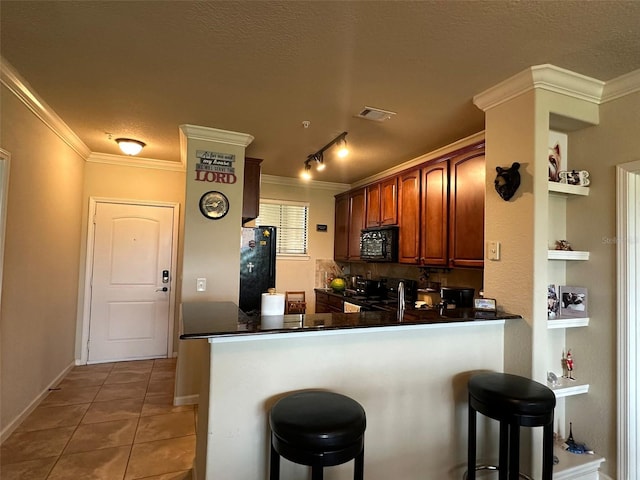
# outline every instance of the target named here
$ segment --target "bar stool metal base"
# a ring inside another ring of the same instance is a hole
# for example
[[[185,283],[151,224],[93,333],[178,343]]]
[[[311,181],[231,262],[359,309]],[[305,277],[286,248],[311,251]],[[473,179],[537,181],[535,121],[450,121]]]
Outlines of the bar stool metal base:
[[[556,399],[554,393],[548,387],[527,378],[504,373],[489,372],[477,374],[471,377],[468,383],[469,397],[467,474],[465,478],[476,480],[476,412],[500,422],[499,447],[499,464],[498,468],[499,480],[517,480],[524,477],[519,473],[520,427],[543,427],[542,480],[552,480],[553,454],[553,422]]]
[[[485,470],[498,471],[498,466],[492,465],[477,465],[475,469],[476,472]],[[534,480],[530,477],[522,473],[519,473],[519,477],[525,480]],[[467,480],[468,475],[468,471],[464,471],[466,472],[463,475],[463,480]]]

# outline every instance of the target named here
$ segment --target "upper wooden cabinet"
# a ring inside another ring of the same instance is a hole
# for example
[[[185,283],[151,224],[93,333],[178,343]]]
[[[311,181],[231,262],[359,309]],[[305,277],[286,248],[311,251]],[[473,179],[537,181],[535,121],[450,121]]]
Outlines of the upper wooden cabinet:
[[[249,158],[245,158],[244,175],[243,205],[242,214],[242,224],[243,224],[258,217],[259,213],[260,190],[261,168],[262,159]]]
[[[398,181],[399,186],[398,191],[399,223],[398,256],[398,262],[416,264],[420,263],[420,203],[421,169],[414,169],[400,174]]]
[[[398,220],[398,202],[397,198],[398,184],[398,177],[393,177],[366,187],[366,220],[365,224],[367,228],[388,225],[396,225]]]
[[[484,255],[484,217],[485,171],[484,143],[478,143],[450,153],[400,173],[396,176],[346,193],[336,197],[336,230],[334,250],[336,260],[359,260],[359,246],[360,230],[366,227],[397,224],[399,228],[398,249],[398,263],[450,268],[455,267],[482,267]]]
[[[485,186],[485,157],[483,144],[482,148],[468,151],[455,157],[450,160],[450,189],[449,236],[449,267],[482,267],[484,263],[484,208]]]
[[[366,200],[366,193],[364,188],[349,193],[349,239],[348,244],[349,260],[360,260],[360,237],[361,231],[365,226]]]
[[[360,236],[361,230],[365,227],[366,197],[365,189],[361,188],[335,197],[335,220],[334,251],[334,259],[345,261],[359,260],[360,256]]]
[[[420,264],[436,266],[447,266],[449,261],[448,254],[448,206],[449,162],[446,159],[430,163],[422,169],[421,186],[422,191],[421,217]]]
[[[345,193],[335,197],[335,227],[334,242],[334,260],[348,260],[349,251],[348,247],[349,241],[349,235],[348,231],[349,227],[349,194]]]

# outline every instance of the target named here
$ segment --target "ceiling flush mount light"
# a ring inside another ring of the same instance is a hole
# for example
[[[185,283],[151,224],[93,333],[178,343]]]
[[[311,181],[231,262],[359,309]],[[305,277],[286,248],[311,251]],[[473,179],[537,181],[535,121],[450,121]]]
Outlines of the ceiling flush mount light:
[[[304,169],[300,176],[304,179],[307,180],[311,179],[311,162],[315,163],[317,171],[321,171],[326,168],[326,164],[324,162],[324,152],[332,146],[337,144],[339,148],[337,155],[342,158],[348,154],[346,139],[347,132],[343,132],[330,142],[315,153],[308,156],[304,163]]]
[[[117,142],[121,150],[124,154],[132,156],[139,154],[146,145],[145,143],[137,140],[125,138],[118,138],[114,140]]]

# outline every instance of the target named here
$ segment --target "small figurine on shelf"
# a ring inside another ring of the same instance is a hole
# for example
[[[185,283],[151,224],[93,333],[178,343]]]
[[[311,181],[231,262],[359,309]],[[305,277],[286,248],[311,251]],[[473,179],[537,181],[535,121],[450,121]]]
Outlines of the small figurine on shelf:
[[[573,376],[574,362],[572,356],[570,348],[565,355],[563,351],[563,362],[564,370],[566,371],[566,375],[564,375],[564,377],[570,380],[576,380]]]
[[[570,243],[566,240],[557,240],[555,243],[555,250],[569,251],[573,251],[573,249]]]
[[[578,454],[594,454],[594,451],[587,448],[587,446],[583,443],[579,443],[574,440],[572,432],[572,424],[570,421],[570,429],[569,436],[563,444],[563,448],[571,453]]]

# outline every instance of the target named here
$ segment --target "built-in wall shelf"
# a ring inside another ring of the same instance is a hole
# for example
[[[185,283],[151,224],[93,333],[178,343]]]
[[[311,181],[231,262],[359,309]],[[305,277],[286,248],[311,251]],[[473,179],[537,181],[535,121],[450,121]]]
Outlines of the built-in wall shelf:
[[[557,385],[553,386],[549,385],[549,387],[554,393],[557,398],[561,398],[573,396],[581,394],[588,393],[589,388],[589,384],[581,383],[578,381],[570,380],[562,377],[558,379]]]
[[[584,327],[589,325],[590,317],[557,317],[552,319],[549,319],[547,324],[549,329],[573,328],[578,327]]]
[[[589,259],[589,251],[578,251],[556,250],[548,250],[548,260],[566,260],[573,261],[577,260],[580,261]]]
[[[548,188],[550,193],[555,193],[569,195],[576,195],[589,196],[589,187],[581,186],[566,184],[555,182],[548,182]]]
[[[590,480],[598,480],[598,470],[600,466],[605,460],[605,458],[595,454],[576,454],[568,452],[559,446],[554,446],[554,454],[559,460],[558,464],[553,466],[553,480],[567,480],[571,479]]]

